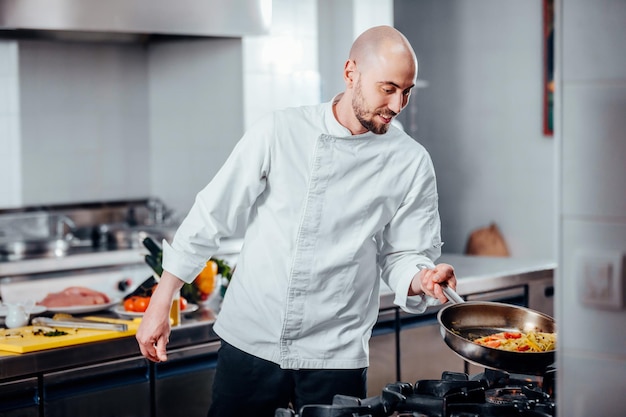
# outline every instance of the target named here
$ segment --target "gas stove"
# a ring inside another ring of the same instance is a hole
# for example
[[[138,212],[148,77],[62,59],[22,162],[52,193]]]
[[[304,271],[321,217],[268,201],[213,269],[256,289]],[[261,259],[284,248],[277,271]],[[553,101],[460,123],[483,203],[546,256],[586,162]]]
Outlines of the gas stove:
[[[357,417],[361,416],[380,417],[385,416],[414,417],[552,417],[556,415],[554,393],[556,370],[550,369],[540,376],[514,374],[488,369],[485,372],[471,377],[464,373],[444,372],[440,380],[420,380],[413,384],[402,382],[388,384],[383,390],[381,395],[364,399],[339,395],[335,396],[332,405],[307,405],[301,408],[298,415],[293,410],[283,409],[276,410],[275,417]]]

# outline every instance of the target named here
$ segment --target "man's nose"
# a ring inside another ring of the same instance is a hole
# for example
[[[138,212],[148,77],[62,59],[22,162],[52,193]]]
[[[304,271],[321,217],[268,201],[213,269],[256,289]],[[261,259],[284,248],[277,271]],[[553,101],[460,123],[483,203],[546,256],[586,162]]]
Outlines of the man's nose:
[[[405,103],[404,98],[405,100],[405,95],[403,94],[394,94],[394,95],[391,99],[388,107],[392,111],[397,114],[399,114],[404,107]]]

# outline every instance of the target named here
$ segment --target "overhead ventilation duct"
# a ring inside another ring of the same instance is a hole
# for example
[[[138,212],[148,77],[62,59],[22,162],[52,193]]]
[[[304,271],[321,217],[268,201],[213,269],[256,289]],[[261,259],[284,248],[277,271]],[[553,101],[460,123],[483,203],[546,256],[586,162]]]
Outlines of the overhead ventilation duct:
[[[272,0],[58,0],[0,0],[0,38],[51,38],[65,40],[100,41],[126,41],[145,40],[154,37],[238,37],[263,34],[267,33],[271,22]]]

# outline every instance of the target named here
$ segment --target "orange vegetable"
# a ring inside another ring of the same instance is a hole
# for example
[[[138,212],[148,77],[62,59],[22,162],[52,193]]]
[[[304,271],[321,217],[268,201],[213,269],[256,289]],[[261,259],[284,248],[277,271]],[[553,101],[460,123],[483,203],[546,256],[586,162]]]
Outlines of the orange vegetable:
[[[201,294],[211,294],[215,288],[216,282],[216,277],[218,273],[218,266],[216,262],[212,260],[209,260],[203,270],[198,275],[195,280],[196,287],[197,287]]]
[[[150,301],[150,297],[145,296],[134,296],[125,300],[123,305],[126,311],[137,312],[145,312],[148,306]]]
[[[183,311],[187,308],[188,304],[188,302],[185,298],[181,296],[179,300],[179,307],[181,311]]]
[[[125,310],[128,311],[134,311],[134,297],[132,297],[125,300],[124,301],[123,305]]]

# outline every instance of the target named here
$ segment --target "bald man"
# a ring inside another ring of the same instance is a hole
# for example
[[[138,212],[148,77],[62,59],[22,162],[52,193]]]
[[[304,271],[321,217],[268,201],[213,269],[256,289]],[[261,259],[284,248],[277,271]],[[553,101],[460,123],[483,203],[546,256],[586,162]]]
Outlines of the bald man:
[[[420,314],[429,306],[447,301],[440,285],[445,282],[454,289],[457,283],[452,265],[434,263],[441,253],[440,226],[434,169],[429,155],[421,145],[391,123],[407,104],[418,74],[415,53],[406,38],[391,26],[371,27],[356,39],[343,69],[346,90],[328,103],[276,111],[256,123],[241,139],[224,165],[198,196],[170,245],[164,241],[163,274],[136,335],[142,354],[153,362],[165,361],[170,328],[168,313],[173,295],[186,282],[192,282],[208,260],[219,248],[221,239],[231,236],[238,228],[237,219],[246,218],[244,245],[213,329],[221,338],[209,416],[274,416],[275,410],[291,406],[297,411],[306,404],[330,404],[335,394],[365,397],[369,339],[378,315],[381,278],[395,293],[395,303],[405,311]]]

